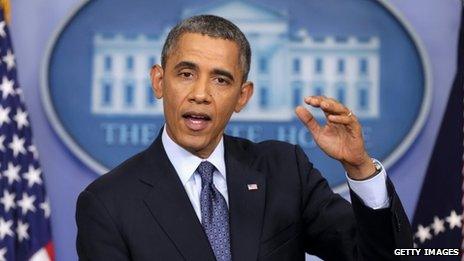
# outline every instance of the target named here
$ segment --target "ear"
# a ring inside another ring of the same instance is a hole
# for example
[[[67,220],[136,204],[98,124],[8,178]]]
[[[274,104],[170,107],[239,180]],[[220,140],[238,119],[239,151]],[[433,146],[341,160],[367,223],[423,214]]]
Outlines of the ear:
[[[241,111],[245,106],[249,100],[252,96],[254,87],[253,83],[250,81],[246,81],[248,82],[243,83],[241,87],[240,96],[238,101],[235,107],[234,111],[237,113]]]
[[[164,73],[163,68],[159,65],[158,64],[153,66],[150,72],[152,88],[156,98],[161,99],[163,96],[163,79]]]

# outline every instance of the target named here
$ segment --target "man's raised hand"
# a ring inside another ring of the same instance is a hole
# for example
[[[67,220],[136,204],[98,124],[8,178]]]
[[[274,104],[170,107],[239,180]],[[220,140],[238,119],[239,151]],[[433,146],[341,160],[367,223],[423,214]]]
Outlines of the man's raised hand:
[[[354,179],[363,179],[369,176],[375,172],[375,167],[365,149],[361,126],[355,115],[346,107],[334,99],[321,96],[311,96],[305,98],[305,103],[316,108],[320,108],[325,114],[327,121],[326,125],[320,125],[315,118],[307,109],[302,106],[298,106],[295,110],[298,117],[311,133],[317,145],[329,156],[340,161],[350,177]]]

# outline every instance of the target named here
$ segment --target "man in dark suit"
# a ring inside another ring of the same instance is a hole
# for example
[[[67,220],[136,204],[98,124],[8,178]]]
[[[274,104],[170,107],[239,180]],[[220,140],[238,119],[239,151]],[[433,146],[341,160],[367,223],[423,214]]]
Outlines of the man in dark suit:
[[[380,163],[370,158],[365,150],[359,122],[349,110],[335,100],[321,96],[307,97],[304,102],[325,112],[327,125],[319,125],[310,112],[301,106],[296,109],[296,114],[312,134],[319,147],[330,156],[340,161],[346,171],[351,193],[352,205],[333,192],[299,147],[278,141],[267,141],[259,143],[224,135],[224,130],[233,112],[240,112],[253,94],[253,84],[247,80],[251,57],[249,44],[242,32],[230,22],[220,17],[205,15],[185,19],[170,31],[162,51],[162,66],[155,65],[151,72],[153,87],[157,98],[163,98],[166,124],[151,146],[93,182],[79,195],[76,217],[78,229],[77,249],[80,260],[303,260],[306,252],[328,260],[382,260],[395,259],[394,248],[413,248],[409,223],[398,198]]]

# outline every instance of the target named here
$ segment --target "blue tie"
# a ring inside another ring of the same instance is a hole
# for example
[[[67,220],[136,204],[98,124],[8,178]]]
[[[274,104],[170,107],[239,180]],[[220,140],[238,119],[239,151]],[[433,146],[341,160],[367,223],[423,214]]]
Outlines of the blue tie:
[[[229,234],[229,223],[228,208],[225,200],[223,196],[213,184],[213,173],[215,169],[214,165],[207,161],[203,161],[199,166],[197,170],[201,177],[202,183],[202,188],[200,198],[200,204],[202,221],[202,225],[207,236],[217,261],[231,261],[230,239]]]

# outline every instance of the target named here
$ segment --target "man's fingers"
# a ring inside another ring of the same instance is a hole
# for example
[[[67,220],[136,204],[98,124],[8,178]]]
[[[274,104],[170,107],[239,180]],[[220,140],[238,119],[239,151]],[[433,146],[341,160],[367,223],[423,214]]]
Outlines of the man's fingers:
[[[344,114],[348,114],[349,112],[349,110],[347,108],[337,101],[333,99],[327,98],[321,102],[321,109],[325,112],[329,113],[330,114],[339,114],[337,115]]]
[[[348,114],[349,110],[344,106],[340,103],[334,99],[325,97],[323,96],[310,96],[305,99],[305,102],[310,105],[314,107],[320,107],[326,114],[338,114],[336,115]]]
[[[325,97],[321,96],[309,96],[304,99],[305,103],[314,107],[320,107],[320,104],[322,100]]]
[[[304,99],[305,103],[312,106],[312,107],[319,108],[321,107],[321,102],[327,97],[323,96],[309,96]],[[326,117],[329,115],[328,112],[327,112],[323,110],[324,113]]]
[[[333,123],[347,125],[349,125],[356,130],[359,126],[356,116],[347,108],[342,104],[336,100],[332,98],[328,98],[324,96],[310,96],[305,98],[305,103],[306,103],[314,107],[319,107],[324,113],[329,123]],[[307,113],[313,118],[309,112]],[[313,121],[317,123],[315,119]],[[303,116],[303,111],[301,113]]]
[[[349,115],[328,115],[327,118],[329,122],[336,124],[341,124],[349,126],[349,128],[355,132],[360,131],[361,131],[361,127],[357,120],[356,116],[355,115],[351,115],[347,114]]]
[[[313,135],[314,135],[319,131],[320,127],[313,115],[306,109],[302,106],[298,106],[295,110],[296,113],[301,122],[308,128]]]
[[[327,117],[330,122],[335,123],[347,125],[352,123],[353,121],[353,116],[343,115],[330,115]]]

